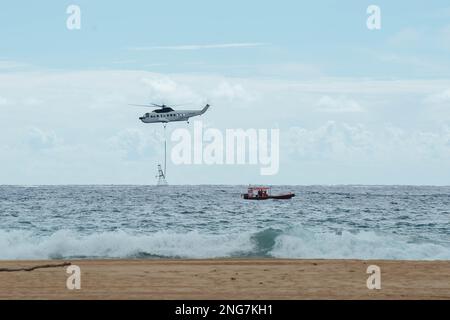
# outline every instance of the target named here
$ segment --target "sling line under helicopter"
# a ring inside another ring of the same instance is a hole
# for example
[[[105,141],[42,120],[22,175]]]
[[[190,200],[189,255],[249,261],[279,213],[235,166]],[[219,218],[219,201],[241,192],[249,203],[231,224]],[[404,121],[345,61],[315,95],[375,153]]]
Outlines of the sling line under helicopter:
[[[165,123],[163,124],[164,130],[164,169],[163,171],[160,164],[158,164],[158,172],[157,179],[158,177],[157,185],[159,186],[164,185],[168,185],[166,178],[167,176],[167,141],[166,128],[167,124]]]

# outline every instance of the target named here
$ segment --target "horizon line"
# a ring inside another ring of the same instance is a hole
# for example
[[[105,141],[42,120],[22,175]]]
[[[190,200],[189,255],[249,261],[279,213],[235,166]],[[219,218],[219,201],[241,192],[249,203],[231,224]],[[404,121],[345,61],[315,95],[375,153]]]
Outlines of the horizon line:
[[[254,186],[258,185],[271,186],[298,186],[302,187],[315,186],[326,186],[330,187],[337,186],[352,186],[375,187],[450,187],[450,185],[417,184],[342,184],[344,183],[336,184],[271,184],[263,183],[243,184],[239,184],[202,183],[198,184],[171,184],[167,185],[168,187],[173,186],[250,186],[248,185]],[[121,183],[117,184],[99,183],[88,184],[72,183],[65,184],[0,184],[0,187],[29,187],[52,186],[154,186],[161,187],[155,184],[137,184]]]

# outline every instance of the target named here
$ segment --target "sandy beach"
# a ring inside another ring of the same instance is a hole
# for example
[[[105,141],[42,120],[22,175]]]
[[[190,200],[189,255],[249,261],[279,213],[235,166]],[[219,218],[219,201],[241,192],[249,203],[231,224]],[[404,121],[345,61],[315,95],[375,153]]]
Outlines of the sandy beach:
[[[277,260],[273,259],[227,260],[209,259],[211,260],[91,260],[67,261],[81,268],[81,290],[67,290],[66,285],[67,278],[66,267],[52,267],[26,271],[0,272],[0,299],[450,299],[450,261],[402,261],[318,260]],[[382,288],[378,290],[368,290],[366,284],[368,276],[366,270],[369,265],[378,265],[381,269],[381,280]],[[64,261],[0,261],[0,268],[17,268],[60,263]]]

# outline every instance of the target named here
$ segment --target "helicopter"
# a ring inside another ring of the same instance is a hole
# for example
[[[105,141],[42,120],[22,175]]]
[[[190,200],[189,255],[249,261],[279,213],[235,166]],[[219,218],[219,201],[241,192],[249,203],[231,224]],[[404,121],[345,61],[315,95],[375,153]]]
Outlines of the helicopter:
[[[208,103],[202,110],[175,110],[171,107],[165,104],[158,104],[152,103],[147,105],[133,104],[131,105],[134,106],[146,107],[155,108],[160,108],[155,110],[150,113],[146,113],[141,117],[138,118],[145,123],[162,123],[167,124],[168,122],[185,121],[189,122],[190,117],[198,116],[204,114],[210,106]]]

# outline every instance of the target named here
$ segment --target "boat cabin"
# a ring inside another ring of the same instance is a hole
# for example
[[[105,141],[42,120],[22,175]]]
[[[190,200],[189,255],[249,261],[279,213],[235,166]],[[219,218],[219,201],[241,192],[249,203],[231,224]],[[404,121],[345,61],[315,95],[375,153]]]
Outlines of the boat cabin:
[[[248,187],[247,196],[249,198],[268,198],[270,193],[270,187]]]

